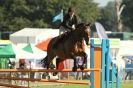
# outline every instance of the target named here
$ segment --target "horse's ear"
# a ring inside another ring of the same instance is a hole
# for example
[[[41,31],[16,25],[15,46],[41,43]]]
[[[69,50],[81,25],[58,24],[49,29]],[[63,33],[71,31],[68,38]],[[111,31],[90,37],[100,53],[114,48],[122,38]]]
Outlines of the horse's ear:
[[[81,23],[77,25],[76,28],[80,29],[84,26],[86,25],[83,23]]]
[[[89,24],[86,24],[86,26],[91,26],[91,23],[87,23]]]

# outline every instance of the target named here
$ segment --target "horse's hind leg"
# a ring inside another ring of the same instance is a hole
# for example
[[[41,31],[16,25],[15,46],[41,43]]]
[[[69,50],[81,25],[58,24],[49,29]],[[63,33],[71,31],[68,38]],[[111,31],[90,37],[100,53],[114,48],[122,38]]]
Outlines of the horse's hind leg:
[[[50,68],[51,70],[50,64],[51,65],[54,58],[54,56],[51,56],[53,57],[49,57],[47,60],[47,64],[46,62],[47,66],[47,70],[48,69]]]
[[[52,63],[52,59],[53,60],[55,56],[51,54],[50,56],[49,54],[46,62],[47,66],[45,67],[48,69],[53,69],[53,66],[51,66],[55,64]],[[48,72],[46,72],[47,74],[48,79],[50,79],[50,76]]]

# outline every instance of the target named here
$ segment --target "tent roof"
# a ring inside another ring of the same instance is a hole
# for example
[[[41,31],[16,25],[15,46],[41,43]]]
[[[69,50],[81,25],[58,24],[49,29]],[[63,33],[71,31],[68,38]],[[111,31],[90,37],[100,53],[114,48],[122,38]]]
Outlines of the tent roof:
[[[133,56],[133,49],[132,44],[133,46],[133,41],[121,41],[120,44],[119,54],[122,56]]]
[[[36,45],[36,47],[44,51],[47,51],[47,47],[49,43],[52,38],[48,38],[48,39]]]
[[[11,36],[30,36],[28,37],[32,36],[30,37],[34,36],[32,37],[37,36],[43,33],[48,34],[49,31],[53,31],[51,32],[56,31],[58,33],[57,31],[59,30],[55,30],[50,28],[25,28],[23,29],[18,31],[10,35]]]
[[[5,46],[1,45],[0,48],[0,58],[15,58],[15,53],[14,52],[11,44],[6,44],[8,45],[3,45]]]

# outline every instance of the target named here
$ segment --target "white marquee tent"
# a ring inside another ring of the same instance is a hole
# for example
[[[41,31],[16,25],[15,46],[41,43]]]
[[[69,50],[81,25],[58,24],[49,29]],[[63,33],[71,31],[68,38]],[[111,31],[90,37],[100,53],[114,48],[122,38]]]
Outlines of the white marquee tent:
[[[16,45],[12,44],[13,48],[14,51],[16,55],[16,59],[12,59],[10,60],[15,60],[17,69],[19,66],[19,60],[21,59],[25,59],[27,67],[28,65],[29,67],[29,61],[31,61],[35,63],[35,66],[32,68],[37,68],[41,67],[41,64],[37,63],[39,62],[45,57],[47,53],[46,52],[39,49],[33,45],[31,45],[31,47],[33,51],[33,53],[28,52],[23,49],[23,47],[24,47],[28,44],[22,44]]]
[[[10,39],[13,43],[17,44],[22,43],[26,43],[37,44],[47,39],[48,38],[54,37],[58,35],[59,35],[59,30],[58,29],[44,28],[25,28],[21,30],[14,33],[10,35]]]
[[[133,41],[129,40],[127,41],[121,41],[120,45],[121,43],[119,51],[119,55],[124,56],[133,56],[133,46],[132,48],[133,44]]]

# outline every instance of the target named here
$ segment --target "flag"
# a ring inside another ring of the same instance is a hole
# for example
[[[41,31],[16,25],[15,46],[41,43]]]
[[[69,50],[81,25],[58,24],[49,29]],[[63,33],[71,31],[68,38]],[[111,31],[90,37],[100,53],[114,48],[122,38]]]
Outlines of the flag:
[[[95,22],[96,29],[99,37],[101,39],[108,39],[108,37],[103,26],[98,22]]]
[[[61,20],[62,23],[63,19],[63,10],[61,10],[61,12],[57,15],[54,17],[52,22],[54,22],[58,20]]]

